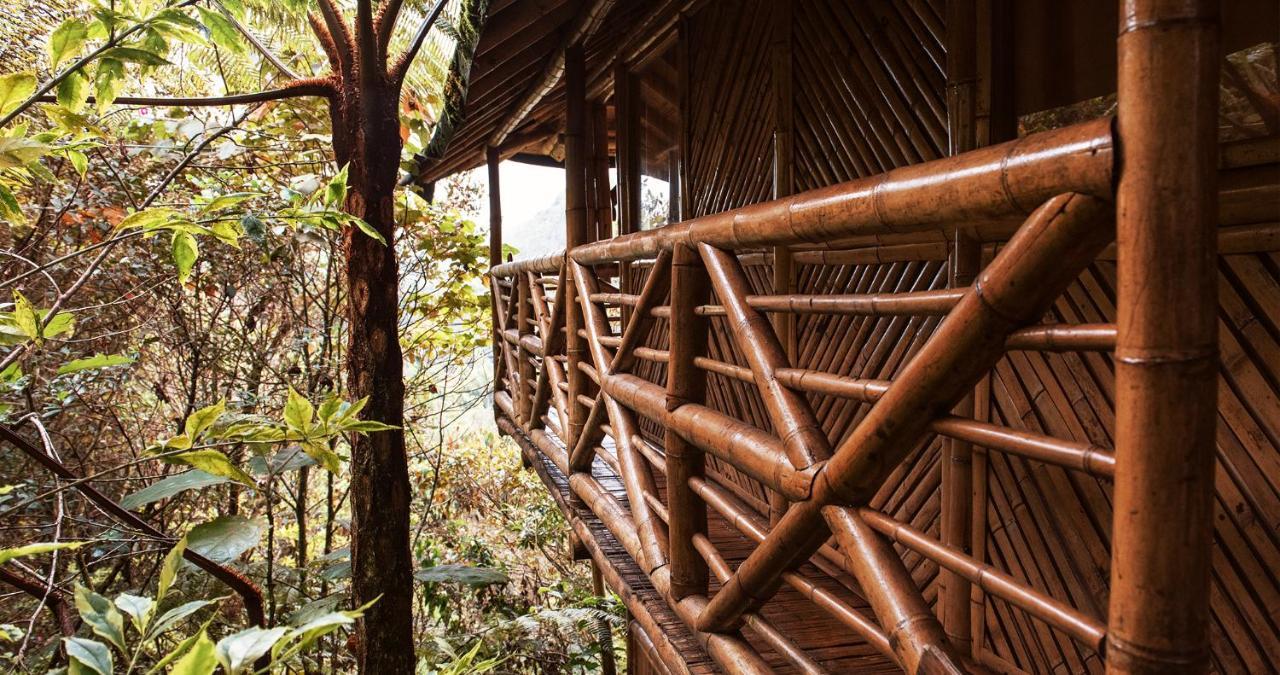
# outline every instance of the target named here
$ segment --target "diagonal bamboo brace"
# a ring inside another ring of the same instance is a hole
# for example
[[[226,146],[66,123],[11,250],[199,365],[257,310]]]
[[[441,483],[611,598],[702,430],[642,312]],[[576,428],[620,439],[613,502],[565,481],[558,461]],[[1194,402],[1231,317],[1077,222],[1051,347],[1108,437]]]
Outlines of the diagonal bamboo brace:
[[[989,266],[862,421],[820,469],[810,499],[793,505],[764,542],[744,561],[728,584],[714,597],[699,620],[699,630],[716,631],[736,627],[743,612],[753,610],[777,590],[782,573],[810,556],[831,534],[822,516],[822,507],[831,504],[859,505],[870,499],[928,429],[930,422],[948,412],[1003,355],[1005,340],[1015,329],[1039,320],[1050,305],[1112,239],[1109,204],[1097,198],[1076,194],[1055,197],[1036,210]]]

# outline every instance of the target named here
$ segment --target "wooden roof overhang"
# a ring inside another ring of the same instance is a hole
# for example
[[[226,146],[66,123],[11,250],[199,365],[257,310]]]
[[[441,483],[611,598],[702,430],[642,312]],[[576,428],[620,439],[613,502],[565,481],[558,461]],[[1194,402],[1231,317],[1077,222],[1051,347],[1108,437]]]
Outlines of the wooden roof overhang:
[[[456,126],[442,156],[427,159],[422,165],[421,182],[429,182],[484,165],[488,145],[496,146],[502,159],[523,155],[563,160],[562,133],[564,112],[563,57],[564,47],[577,35],[584,35],[588,90],[597,98],[612,87],[612,65],[616,57],[643,53],[654,37],[669,27],[689,0],[669,0],[654,3],[641,0],[492,0],[470,72],[461,123]],[[609,135],[610,149],[614,141],[611,123]]]

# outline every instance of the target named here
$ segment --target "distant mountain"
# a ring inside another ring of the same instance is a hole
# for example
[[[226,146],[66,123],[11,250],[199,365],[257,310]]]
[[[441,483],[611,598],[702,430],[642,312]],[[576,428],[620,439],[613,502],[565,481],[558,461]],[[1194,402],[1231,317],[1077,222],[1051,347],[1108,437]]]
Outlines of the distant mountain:
[[[518,249],[517,257],[521,259],[542,256],[558,252],[564,248],[565,238],[565,197],[563,189],[557,189],[553,200],[540,209],[524,217],[510,212],[517,210],[511,207],[504,208],[503,240]]]

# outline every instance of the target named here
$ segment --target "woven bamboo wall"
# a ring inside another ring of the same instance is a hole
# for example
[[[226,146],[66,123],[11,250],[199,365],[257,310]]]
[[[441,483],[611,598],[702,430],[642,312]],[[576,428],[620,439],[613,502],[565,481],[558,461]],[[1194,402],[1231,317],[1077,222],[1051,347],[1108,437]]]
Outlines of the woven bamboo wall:
[[[812,189],[945,155],[946,142],[944,26],[942,0],[851,2],[796,0],[792,23],[794,158],[795,189]],[[1220,673],[1270,672],[1280,648],[1280,408],[1280,253],[1231,254],[1221,258],[1221,363],[1217,539],[1214,579],[1213,660]],[[771,3],[712,3],[691,19],[686,181],[689,215],[700,216],[768,199],[771,190],[773,97],[767,59]],[[988,543],[974,554],[1035,588],[1098,616],[1106,616],[1111,520],[1110,484],[1084,474],[999,453],[980,454],[985,463]],[[978,411],[997,423],[1112,447],[1114,371],[1111,354],[1013,352],[999,364],[980,393]],[[798,319],[797,366],[861,378],[891,379],[936,326],[937,319],[813,316]],[[1099,656],[1002,601],[985,602],[979,638],[984,648],[1029,672],[1101,672]],[[870,265],[798,265],[798,293],[902,292],[946,287],[945,246],[939,254]],[[940,491],[939,440],[924,443],[875,499],[875,507],[936,537]],[[1104,259],[1089,269],[1057,304],[1052,320],[1074,323],[1111,322],[1115,317],[1115,264]],[[709,380],[710,405],[763,428],[771,429],[757,391],[742,383],[712,374]],[[814,395],[813,406],[832,440],[839,440],[867,413],[868,405]],[[900,550],[930,603],[937,597],[937,565]],[[744,365],[722,320],[712,321],[711,357]],[[719,462],[713,468],[738,484],[740,494],[765,511],[768,498],[758,484]],[[747,268],[757,293],[772,293],[771,268],[758,264]],[[666,325],[656,328],[649,345],[665,349]],[[1228,219],[1233,226],[1267,219],[1256,215]],[[658,441],[661,429],[644,429]]]

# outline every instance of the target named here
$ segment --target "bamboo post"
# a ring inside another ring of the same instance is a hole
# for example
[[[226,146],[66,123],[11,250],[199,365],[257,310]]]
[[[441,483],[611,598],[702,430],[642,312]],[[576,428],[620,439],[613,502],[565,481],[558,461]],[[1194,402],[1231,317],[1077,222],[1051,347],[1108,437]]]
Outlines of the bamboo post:
[[[709,301],[710,287],[705,268],[696,252],[690,247],[679,245],[673,249],[671,279],[671,314],[669,322],[670,354],[667,371],[666,410],[671,413],[687,403],[705,404],[706,372],[694,365],[694,360],[706,352],[708,337],[708,319],[695,313],[694,308]],[[703,477],[705,470],[703,452],[669,427],[665,430],[666,480],[670,518],[669,525],[672,594],[678,599],[693,594],[707,594],[708,566],[694,545],[694,536],[707,533],[706,503],[694,493],[689,483],[690,479]]]
[[[489,263],[491,269],[502,263],[502,220],[499,172],[500,156],[496,147],[486,147],[486,154],[489,196],[490,221],[489,240]],[[497,302],[492,302],[491,307],[492,334],[495,381],[495,391],[497,386],[500,357],[501,338],[499,334],[499,325],[497,313]],[[493,285],[496,293],[497,286]]]
[[[1217,371],[1216,175],[1219,73],[1218,3],[1208,0],[1123,0],[1118,43],[1118,132],[1122,157],[1117,194],[1117,267],[1116,434],[1117,456],[1107,664],[1108,673],[1199,673],[1208,670],[1214,488]]]
[[[519,368],[519,389],[517,393],[517,410],[522,416],[521,422],[527,429],[532,422],[533,402],[533,392],[529,389],[537,381],[532,360],[533,353],[525,347],[523,338],[517,344],[517,360]],[[532,323],[531,273],[518,274],[515,278],[517,285],[515,296],[518,304],[516,311],[517,335],[521,338],[534,335]]]
[[[566,49],[565,78],[566,104],[566,128],[564,137],[566,177],[566,251],[571,252],[588,241],[588,219],[586,199],[585,130],[586,117],[585,64],[582,44],[574,44]],[[579,364],[588,359],[586,340],[579,334],[583,325],[582,310],[576,296],[577,288],[573,265],[565,264],[565,285],[557,292],[565,295],[567,376],[569,389],[567,401],[569,419],[561,422],[566,434],[565,442],[570,448],[576,443],[586,419],[587,411],[579,397],[586,395],[590,384]]]
[[[792,84],[792,16],[794,0],[776,0],[776,13],[771,49],[773,75],[774,149],[773,184],[773,198],[777,199],[791,195],[794,191],[794,138],[793,134],[794,102]],[[792,294],[796,292],[796,277],[792,250],[786,246],[777,246],[773,248],[774,258],[773,281],[775,294]],[[793,362],[796,355],[796,318],[790,314],[774,317],[774,326],[788,359]]]

